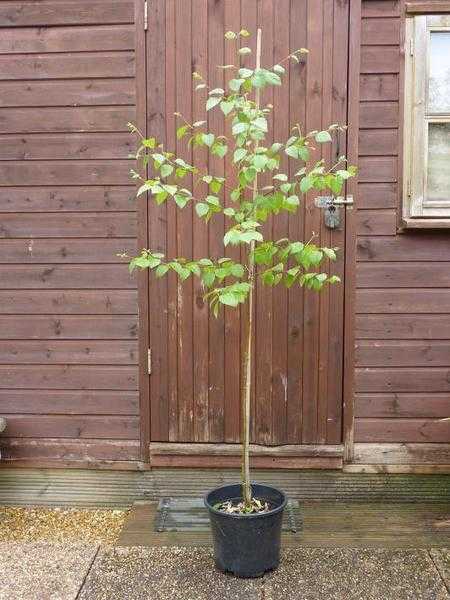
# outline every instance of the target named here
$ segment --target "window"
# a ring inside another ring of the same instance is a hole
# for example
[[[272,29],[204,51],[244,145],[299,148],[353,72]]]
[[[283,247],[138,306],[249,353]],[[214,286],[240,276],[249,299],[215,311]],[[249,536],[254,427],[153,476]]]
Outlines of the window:
[[[450,15],[435,15],[421,15],[407,18],[406,31],[405,119],[404,154],[404,201],[403,212],[404,222],[407,227],[450,227]]]

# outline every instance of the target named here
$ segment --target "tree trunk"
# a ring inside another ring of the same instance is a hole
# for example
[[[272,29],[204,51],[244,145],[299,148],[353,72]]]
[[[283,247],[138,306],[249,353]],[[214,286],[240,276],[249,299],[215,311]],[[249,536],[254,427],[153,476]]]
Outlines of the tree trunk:
[[[246,336],[246,344],[243,361],[243,367],[244,379],[243,383],[241,404],[242,412],[242,489],[244,502],[247,507],[251,505],[250,464],[249,465],[250,443],[250,419],[253,355],[252,349],[253,333],[254,294],[255,276],[255,266],[253,257],[255,242],[251,241],[249,247],[247,256],[248,282],[250,286],[247,305],[248,306]],[[260,69],[261,55],[261,45],[262,31],[258,28],[257,33],[256,62],[256,69]],[[253,184],[253,202],[255,202],[258,190],[258,177],[256,174]],[[260,89],[257,87],[255,95],[256,108],[259,109],[260,105]],[[255,150],[257,149],[259,142],[255,141]]]

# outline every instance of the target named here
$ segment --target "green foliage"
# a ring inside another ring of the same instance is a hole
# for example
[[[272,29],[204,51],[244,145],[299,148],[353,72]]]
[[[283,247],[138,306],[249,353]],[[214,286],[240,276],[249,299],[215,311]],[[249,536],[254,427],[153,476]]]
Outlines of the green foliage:
[[[260,226],[269,218],[285,212],[295,214],[305,194],[315,191],[336,196],[342,193],[346,180],[356,175],[356,168],[348,165],[344,155],[329,167],[321,156],[321,146],[332,143],[334,134],[346,128],[333,124],[325,130],[303,133],[299,125],[294,126],[288,140],[265,145],[273,106],[259,107],[252,94],[269,86],[280,86],[286,70],[282,63],[286,61],[299,62],[308,51],[300,48],[272,67],[250,68],[223,64],[222,69],[233,72],[226,88],[210,88],[200,73],[194,72],[195,90],[207,90],[205,120],[190,123],[177,113],[180,122],[176,132],[177,140],[185,140],[187,147],[204,147],[210,155],[223,159],[229,153],[229,161],[235,168],[232,187],[223,178],[209,172],[204,172],[168,150],[154,137],[144,138],[135,126],[129,124],[131,130],[141,136],[136,158],[144,169],[150,168],[153,176],[147,180],[133,170],[132,177],[142,180],[137,195],[149,194],[158,205],[173,201],[180,209],[194,210],[197,216],[207,222],[218,215],[226,217],[227,228],[223,240],[224,246],[243,246],[247,254],[247,264],[243,265],[228,258],[191,260],[184,258],[166,260],[163,254],[144,250],[130,261],[130,269],[151,269],[157,278],[173,272],[182,282],[192,277],[200,278],[213,314],[217,316],[220,305],[236,307],[247,299],[252,283],[249,273],[249,265],[256,264],[257,276],[264,285],[273,286],[282,284],[289,288],[296,285],[320,292],[324,285],[336,283],[339,279],[322,271],[329,261],[335,261],[337,248],[320,248],[311,240],[307,243],[285,239],[276,241],[264,239]],[[229,138],[207,130],[207,113],[218,109],[228,122]],[[237,45],[250,35],[245,29],[238,32],[227,32],[224,37],[231,43]],[[283,155],[296,165],[293,177],[279,169]],[[243,43],[236,51],[236,64],[240,63],[240,57],[251,54],[252,49]],[[272,182],[262,187],[257,184],[260,173]]]

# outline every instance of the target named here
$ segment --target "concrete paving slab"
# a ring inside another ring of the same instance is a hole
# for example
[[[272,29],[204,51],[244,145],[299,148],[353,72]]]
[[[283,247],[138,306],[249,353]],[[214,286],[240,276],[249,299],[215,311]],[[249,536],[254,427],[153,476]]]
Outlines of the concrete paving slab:
[[[75,600],[98,550],[98,545],[90,544],[57,544],[45,542],[26,543],[22,542],[5,542],[0,544],[0,600]]]
[[[413,550],[296,548],[284,551],[281,568],[259,580],[239,580],[216,571],[213,566],[211,549],[202,548],[104,548],[98,555],[80,593],[79,600],[184,600],[389,600],[449,600],[446,588],[427,550]]]
[[[430,550],[430,554],[433,561],[440,575],[446,586],[450,597],[450,549],[440,548],[435,548]]]

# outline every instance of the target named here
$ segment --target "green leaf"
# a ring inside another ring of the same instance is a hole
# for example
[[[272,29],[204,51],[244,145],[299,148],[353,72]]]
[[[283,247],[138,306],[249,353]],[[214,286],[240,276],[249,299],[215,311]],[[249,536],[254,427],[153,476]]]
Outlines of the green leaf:
[[[227,31],[224,36],[226,40],[233,40],[237,38],[237,34],[235,32],[231,31]]]
[[[239,51],[238,51],[240,55],[244,55],[251,54],[251,49],[247,47],[244,47],[240,48]]]
[[[288,181],[288,178],[286,174],[280,173],[273,176],[274,181],[275,180],[286,182]]]
[[[278,86],[282,85],[281,79],[278,74],[271,71],[266,71],[266,82],[272,85]]]
[[[233,156],[233,162],[236,163],[243,159],[247,154],[247,150],[243,148],[237,148],[234,153]]]
[[[239,302],[238,298],[233,293],[229,292],[228,293],[224,293],[219,295],[219,302],[225,305],[231,306],[234,307],[238,306]]]
[[[231,273],[234,277],[239,278],[243,277],[244,273],[244,267],[240,264],[239,264],[236,263],[231,266]]]
[[[299,149],[298,147],[294,145],[291,145],[286,148],[285,149],[285,153],[289,156],[293,158],[298,159],[299,157]]]
[[[157,204],[160,205],[166,200],[169,194],[165,191],[163,191],[158,193],[157,193],[155,197],[156,201]]]
[[[209,147],[210,147],[213,145],[215,138],[214,134],[210,133],[207,134],[203,134],[202,137],[203,143]]]
[[[174,197],[174,199],[176,203],[180,208],[184,208],[188,203],[189,202],[189,198],[181,194],[175,194]]]
[[[331,142],[332,138],[329,132],[327,131],[321,131],[315,134],[315,139],[318,143],[322,143]]]
[[[230,245],[228,244],[235,245],[239,244],[241,238],[241,234],[238,230],[234,229],[231,229],[225,233],[223,240],[225,246]]]
[[[264,132],[268,132],[268,127],[266,118],[264,117],[259,117],[252,121],[252,125],[258,129]]]
[[[217,196],[209,195],[206,197],[206,201],[209,205],[216,206],[220,206],[220,201],[218,197]]]
[[[298,196],[296,195],[292,195],[287,198],[286,197],[285,203],[289,206],[295,208],[298,206],[299,206],[300,202]]]
[[[217,193],[219,192],[222,186],[222,182],[217,179],[213,179],[211,183],[210,184],[210,188],[212,192]]]
[[[244,82],[244,79],[234,79],[230,80],[228,85],[231,91],[238,92],[241,86]]]
[[[253,164],[256,169],[260,170],[264,169],[267,164],[268,159],[266,155],[262,154],[259,154],[254,157]]]
[[[285,72],[285,68],[281,65],[277,64],[273,66],[272,70],[277,73],[280,74],[284,74]]]
[[[179,127],[176,132],[177,139],[180,139],[184,137],[187,133],[189,129],[190,129],[188,125],[184,125]]]
[[[222,158],[226,155],[228,148],[226,144],[219,143],[215,143],[212,148],[212,154],[216,155]]]
[[[252,76],[253,74],[253,70],[246,68],[243,68],[239,69],[239,74],[240,78],[245,79],[246,79]]]
[[[174,170],[173,166],[170,166],[172,165],[166,163],[161,166],[160,172],[162,177],[166,177],[170,175],[171,175]]]
[[[233,135],[237,135],[241,133],[243,133],[247,131],[249,127],[249,124],[245,122],[236,122],[232,127],[232,131]]]
[[[152,138],[144,139],[141,142],[144,147],[151,148],[151,149],[155,148],[156,144],[156,140],[153,136]]]
[[[216,96],[209,97],[206,103],[206,110],[209,111],[221,102],[221,98]]]
[[[195,207],[196,212],[199,217],[201,218],[208,214],[209,212],[209,207],[207,204],[203,203],[197,203]]]
[[[310,177],[306,176],[301,180],[300,185],[300,189],[302,193],[306,193],[311,189],[314,187],[314,182]]]
[[[161,264],[156,268],[155,273],[156,277],[159,278],[165,275],[169,270],[169,266],[166,264]]]
[[[235,188],[230,194],[230,197],[233,202],[237,202],[239,200],[241,192],[239,188]]]
[[[223,101],[220,103],[220,107],[224,115],[226,116],[233,110],[234,106],[234,102],[232,101]]]
[[[209,95],[222,95],[226,92],[221,88],[216,88],[210,91],[209,90]]]
[[[233,209],[234,208],[228,207],[224,209],[223,213],[227,216],[229,217],[233,217],[235,214],[235,210]]]
[[[207,87],[206,83],[201,83],[197,85],[196,84],[195,90],[197,91],[203,89]]]
[[[336,260],[336,253],[334,249],[328,248],[322,248],[322,250],[326,257],[333,261]]]
[[[240,235],[240,239],[244,242],[249,243],[254,240],[255,241],[263,241],[263,237],[261,233],[257,231],[245,231]]]

